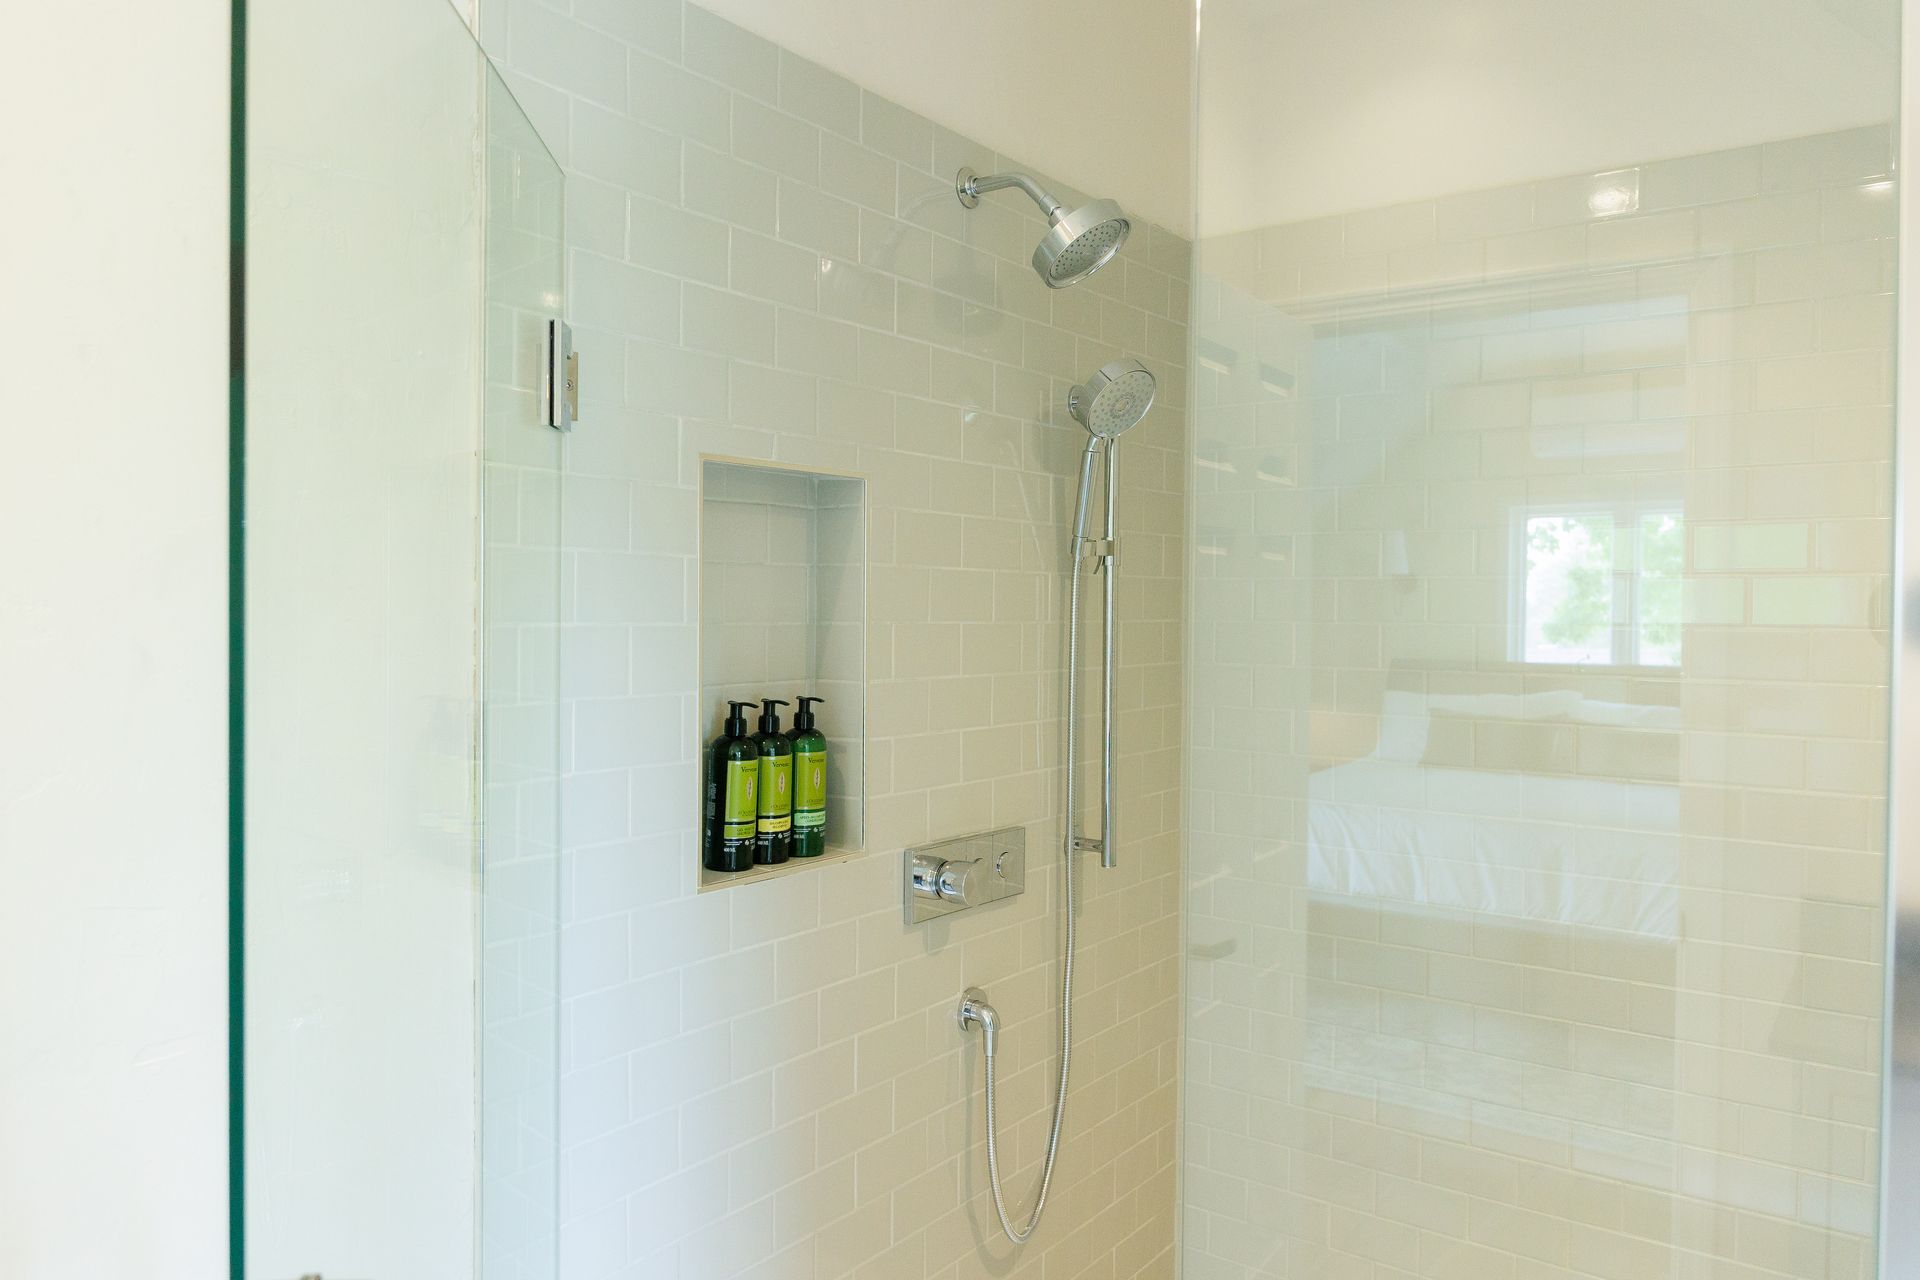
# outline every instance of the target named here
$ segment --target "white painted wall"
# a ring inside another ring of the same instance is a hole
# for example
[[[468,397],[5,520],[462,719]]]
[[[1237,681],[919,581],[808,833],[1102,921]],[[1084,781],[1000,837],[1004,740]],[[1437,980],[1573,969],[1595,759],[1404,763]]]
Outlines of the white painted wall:
[[[1133,213],[1186,234],[1190,221],[1189,81],[1194,0],[756,0],[708,0],[704,7],[1004,155],[1014,155],[1087,191],[1116,198]],[[624,9],[633,22],[660,6],[631,0],[591,0],[574,8],[577,19]]]
[[[1602,170],[1876,123],[1895,92],[1897,0],[1453,0],[1208,0],[1204,6],[1199,106],[1200,233],[1213,235],[1577,172]]]
[[[200,1280],[224,1273],[226,1236],[225,949],[225,728],[227,5],[96,0],[86,5],[9,6],[6,70],[0,77],[0,138],[9,195],[0,208],[0,379],[7,409],[0,421],[0,882],[0,1274],[12,1280],[94,1280],[105,1275]]]

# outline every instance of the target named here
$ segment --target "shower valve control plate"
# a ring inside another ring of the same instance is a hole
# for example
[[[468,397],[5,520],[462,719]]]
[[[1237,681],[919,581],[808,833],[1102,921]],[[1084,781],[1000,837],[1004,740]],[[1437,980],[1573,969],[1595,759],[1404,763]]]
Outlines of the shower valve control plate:
[[[919,923],[1019,895],[1024,891],[1025,853],[1025,829],[1014,827],[931,843],[905,852],[905,898],[908,923]]]

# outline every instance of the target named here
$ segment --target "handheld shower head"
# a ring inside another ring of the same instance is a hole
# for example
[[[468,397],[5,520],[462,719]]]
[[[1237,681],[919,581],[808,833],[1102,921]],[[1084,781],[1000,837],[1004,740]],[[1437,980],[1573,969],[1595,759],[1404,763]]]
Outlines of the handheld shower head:
[[[1119,436],[1142,419],[1152,404],[1157,385],[1154,375],[1137,360],[1121,359],[1104,364],[1086,383],[1072,387],[1068,397],[1068,412],[1097,438],[1110,439]]]
[[[982,177],[969,168],[961,168],[956,179],[956,192],[961,203],[969,209],[978,206],[980,194],[1008,187],[1019,187],[1046,213],[1050,226],[1031,259],[1035,271],[1049,288],[1064,288],[1080,282],[1108,263],[1123,245],[1131,229],[1131,221],[1116,202],[1101,198],[1070,212],[1026,174],[1007,174]]]

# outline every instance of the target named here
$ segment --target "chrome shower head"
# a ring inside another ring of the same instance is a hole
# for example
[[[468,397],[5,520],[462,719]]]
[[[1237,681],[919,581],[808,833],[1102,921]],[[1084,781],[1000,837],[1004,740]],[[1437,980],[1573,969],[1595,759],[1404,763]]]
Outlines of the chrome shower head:
[[[1047,215],[1050,226],[1031,259],[1034,269],[1049,288],[1062,288],[1077,284],[1101,268],[1115,256],[1130,233],[1131,221],[1115,201],[1102,199],[1069,211],[1025,174],[1007,174],[982,177],[969,168],[962,168],[956,176],[956,192],[961,203],[969,209],[978,206],[980,194],[1008,187],[1020,187]]]
[[[1086,383],[1072,387],[1068,399],[1069,413],[1096,437],[1110,439],[1119,436],[1142,419],[1152,404],[1157,384],[1155,377],[1143,364],[1131,359],[1121,359],[1104,364]]]
[[[1116,255],[1130,232],[1130,221],[1115,201],[1103,199],[1094,201],[1072,212],[1051,215],[1052,225],[1034,253],[1033,266],[1050,288],[1060,288],[1075,284],[1097,271]]]

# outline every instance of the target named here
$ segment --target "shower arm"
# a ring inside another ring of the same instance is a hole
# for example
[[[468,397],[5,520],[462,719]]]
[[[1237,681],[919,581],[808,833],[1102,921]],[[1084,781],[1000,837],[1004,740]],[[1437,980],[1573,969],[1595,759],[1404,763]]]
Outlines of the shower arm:
[[[982,194],[1016,186],[1028,195],[1053,222],[1065,207],[1025,174],[1012,173],[981,176],[964,169],[957,185],[961,202],[968,207],[976,206]]]

